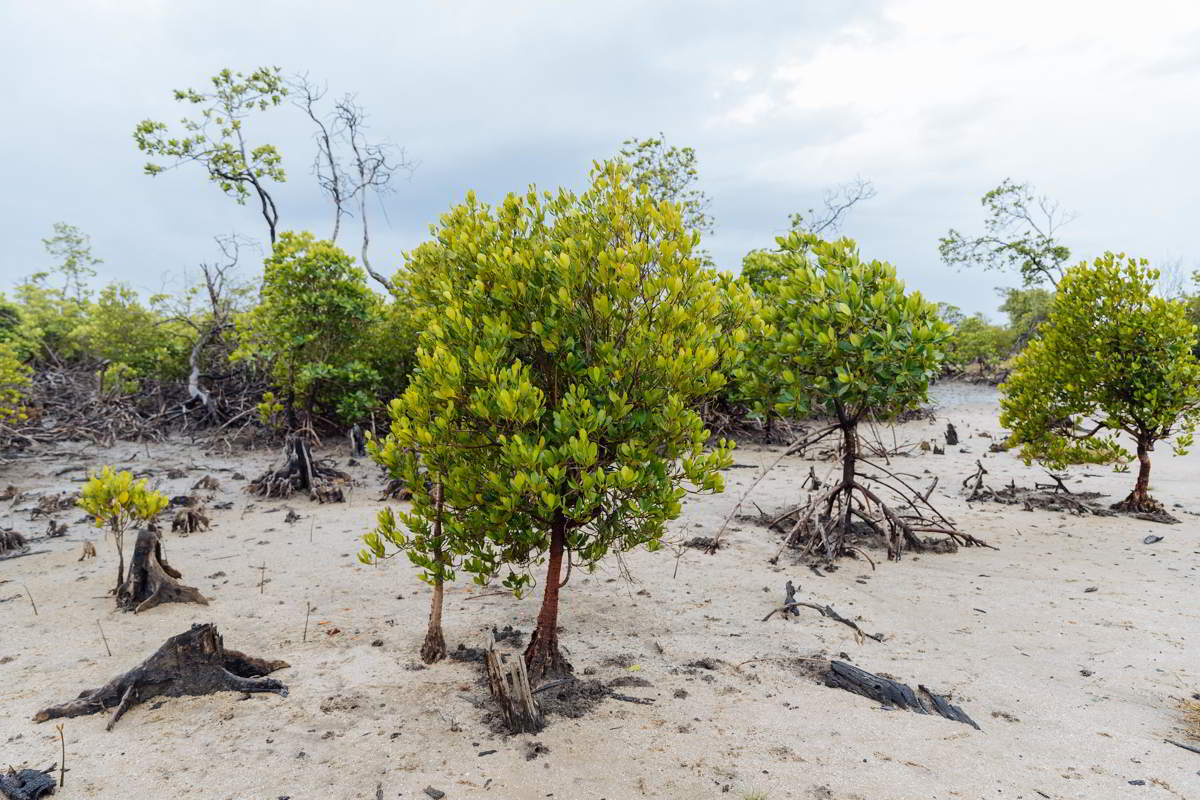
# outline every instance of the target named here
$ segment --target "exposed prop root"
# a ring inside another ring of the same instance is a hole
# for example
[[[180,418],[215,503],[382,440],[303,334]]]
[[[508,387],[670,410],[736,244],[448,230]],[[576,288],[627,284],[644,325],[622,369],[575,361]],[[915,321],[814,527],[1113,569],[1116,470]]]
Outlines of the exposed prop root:
[[[976,471],[961,481],[968,502],[994,502],[1009,505],[1020,505],[1027,511],[1038,510],[1069,513],[1079,516],[1113,516],[1119,513],[1129,514],[1139,519],[1166,524],[1179,523],[1178,519],[1166,511],[1162,504],[1145,495],[1140,501],[1132,495],[1117,503],[1110,505],[1099,501],[1104,496],[1096,492],[1072,492],[1065,484],[1066,476],[1049,473],[1055,484],[1038,483],[1032,488],[1019,487],[1013,481],[998,490],[985,485],[984,478],[989,472],[977,460]]]
[[[899,560],[905,550],[919,551],[952,552],[959,546],[990,546],[981,540],[960,531],[929,502],[929,492],[920,492],[911,487],[898,476],[885,470],[887,479],[856,474],[852,482],[843,481],[812,494],[807,502],[798,507],[790,508],[769,521],[769,526],[785,531],[785,546],[799,550],[801,559],[817,559],[830,562],[842,556],[863,554],[855,544],[862,539],[876,537],[882,540],[890,560]],[[883,500],[878,492],[867,486],[867,480],[889,488],[906,505],[894,508]],[[917,534],[934,534],[924,538]]]
[[[207,605],[207,601],[197,589],[177,583],[181,575],[162,558],[160,533],[153,526],[139,532],[126,578],[117,591],[116,601],[119,608],[136,613],[147,610],[163,603],[178,602],[191,602]]]
[[[297,492],[307,492],[310,498],[322,503],[344,501],[345,497],[340,485],[350,482],[350,475],[327,464],[313,459],[307,440],[301,436],[290,436],[285,446],[286,463],[279,469],[266,472],[248,485],[247,491],[260,496],[270,498],[286,498]]]
[[[211,694],[222,690],[249,693],[270,692],[287,696],[287,687],[278,680],[260,677],[288,666],[287,662],[259,659],[225,648],[214,624],[194,624],[189,631],[170,638],[151,656],[135,668],[116,677],[100,688],[82,692],[77,699],[41,710],[33,718],[33,722],[43,722],[51,719],[86,715],[114,709],[106,727],[109,731],[131,706],[157,696],[173,697]]]

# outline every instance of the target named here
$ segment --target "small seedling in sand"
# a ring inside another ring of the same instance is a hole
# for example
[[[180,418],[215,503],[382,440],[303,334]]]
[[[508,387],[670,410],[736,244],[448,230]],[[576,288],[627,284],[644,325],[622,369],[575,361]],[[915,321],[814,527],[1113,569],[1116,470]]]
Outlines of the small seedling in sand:
[[[97,473],[93,473],[83,488],[78,504],[93,517],[96,527],[107,529],[112,535],[118,554],[118,574],[114,592],[119,590],[124,581],[123,537],[126,531],[137,522],[150,522],[167,507],[169,500],[165,494],[148,489],[146,480],[134,481],[132,473],[127,471],[116,472],[111,466],[105,466]]]

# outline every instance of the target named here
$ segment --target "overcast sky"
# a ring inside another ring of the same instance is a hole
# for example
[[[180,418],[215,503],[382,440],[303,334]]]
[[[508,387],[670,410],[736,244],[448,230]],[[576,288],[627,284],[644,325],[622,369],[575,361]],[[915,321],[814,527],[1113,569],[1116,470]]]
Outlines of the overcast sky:
[[[50,264],[40,245],[56,220],[72,223],[91,234],[103,280],[124,280],[145,291],[179,288],[185,268],[214,257],[213,234],[235,232],[265,238],[265,227],[252,204],[239,208],[192,165],[150,179],[130,134],[141,118],[177,121],[184,109],[172,100],[173,88],[204,87],[213,72],[272,65],[327,81],[331,95],[354,91],[370,114],[371,135],[403,146],[420,166],[376,212],[372,262],[389,274],[443,211],[473,188],[488,201],[530,184],[581,186],[591,160],[614,154],[624,138],[664,132],[670,143],[694,146],[718,228],[706,245],[724,268],[736,269],[748,248],[770,245],[792,212],[820,203],[824,188],[861,176],[874,182],[879,195],[856,210],[845,228],[868,256],[892,261],[912,288],[970,310],[994,311],[994,285],[1014,281],[998,273],[961,273],[940,265],[936,243],[951,225],[967,232],[981,228],[980,195],[1006,177],[1032,183],[1078,215],[1062,235],[1080,259],[1110,249],[1200,267],[1200,2],[1020,0],[985,4],[958,0],[566,1],[320,2],[136,0],[9,0],[0,5],[0,71],[7,76],[0,143],[5,162],[0,229],[4,285]],[[248,123],[251,138],[280,146],[290,178],[278,191],[282,227],[328,235],[332,217],[311,176],[312,132],[300,112],[286,105]]]

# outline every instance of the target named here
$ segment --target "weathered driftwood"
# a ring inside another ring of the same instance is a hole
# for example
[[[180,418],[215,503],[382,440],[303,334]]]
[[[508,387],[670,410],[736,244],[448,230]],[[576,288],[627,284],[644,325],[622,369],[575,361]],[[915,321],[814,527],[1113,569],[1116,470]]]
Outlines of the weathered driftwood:
[[[222,691],[253,693],[270,692],[286,696],[287,688],[282,682],[262,676],[289,666],[286,662],[255,658],[224,648],[223,641],[214,624],[194,624],[189,631],[170,638],[151,656],[135,668],[114,678],[98,689],[82,692],[77,699],[41,710],[32,718],[36,723],[52,719],[86,715],[114,709],[106,728],[110,731],[120,717],[133,705],[157,696],[170,697],[204,695]]]
[[[160,532],[153,527],[139,531],[128,571],[123,582],[118,589],[116,599],[119,608],[136,613],[147,610],[163,603],[178,602],[191,602],[207,605],[207,601],[197,589],[180,584],[181,573],[170,566],[162,556]]]
[[[979,726],[958,706],[951,703],[943,696],[934,693],[923,685],[919,685],[919,694],[907,685],[866,671],[845,662],[833,660],[825,677],[826,686],[839,688],[867,697],[887,706],[913,711],[920,714],[935,713],[945,718],[972,726],[978,730]]]
[[[285,464],[278,469],[268,471],[251,482],[246,489],[252,493],[267,498],[286,498],[297,492],[307,492],[310,498],[322,503],[344,501],[344,494],[339,485],[350,480],[350,475],[313,459],[307,440],[299,435],[289,437],[285,446]]]
[[[511,655],[497,650],[494,636],[489,632],[486,644],[486,665],[491,693],[500,707],[509,730],[513,733],[536,733],[544,727],[544,717],[530,687],[524,658],[519,655]]]
[[[17,771],[10,769],[6,772],[0,772],[0,796],[9,800],[36,800],[46,795],[53,794],[57,784],[51,775],[57,764],[45,770],[24,769]]]
[[[830,606],[796,600],[795,596],[796,588],[790,579],[785,586],[785,601],[783,606],[773,610],[764,617],[762,621],[766,622],[777,613],[781,613],[785,616],[792,615],[799,616],[799,607],[805,607],[815,610],[824,616],[854,629],[856,641],[861,645],[866,637],[880,643],[884,641],[883,635],[867,633],[855,622],[841,615]]]

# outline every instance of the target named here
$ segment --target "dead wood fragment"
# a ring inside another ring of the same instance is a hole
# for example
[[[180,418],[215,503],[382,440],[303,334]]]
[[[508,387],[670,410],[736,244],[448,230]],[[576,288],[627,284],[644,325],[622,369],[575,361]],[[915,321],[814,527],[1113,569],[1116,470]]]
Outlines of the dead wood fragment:
[[[29,546],[27,541],[21,534],[14,531],[8,531],[0,530],[0,558],[4,558],[14,556],[18,553],[23,553],[29,550]]]
[[[943,696],[933,693],[923,685],[919,685],[919,694],[906,685],[895,680],[868,672],[845,662],[833,660],[825,677],[826,686],[838,688],[867,697],[887,706],[913,711],[920,714],[935,713],[948,719],[966,724],[980,730],[979,726],[959,707],[951,703]]]
[[[41,496],[30,513],[30,518],[35,519],[39,516],[50,516],[64,510],[75,507],[78,495],[64,493],[54,495]]]
[[[124,713],[132,706],[156,696],[174,697],[204,695],[222,691],[253,693],[269,692],[287,696],[287,688],[281,681],[261,677],[290,665],[282,661],[272,661],[251,657],[237,651],[224,649],[223,640],[213,623],[193,625],[189,631],[170,638],[153,654],[139,665],[97,689],[83,692],[74,700],[39,711],[33,718],[33,722],[43,722],[51,719],[87,715],[114,708],[106,729],[110,730]]]
[[[508,654],[497,650],[495,637],[489,632],[486,642],[486,668],[492,695],[500,707],[508,729],[513,733],[536,733],[544,727],[544,717],[530,686],[524,658],[519,655]]]
[[[14,770],[10,767],[6,773],[0,773],[0,795],[8,800],[36,800],[46,795],[53,794],[56,786],[52,773],[58,766],[53,765],[45,770],[23,769],[19,771]]]
[[[367,456],[366,443],[366,438],[361,425],[355,423],[350,430],[348,436],[350,441],[352,457],[361,458]]]
[[[393,500],[403,501],[411,499],[412,493],[402,480],[397,478],[393,478],[388,481],[379,498],[380,501]]]
[[[216,491],[219,487],[219,481],[210,475],[206,475],[191,487],[192,491],[204,490],[205,491]]]
[[[147,610],[163,603],[176,602],[191,602],[207,605],[207,601],[197,589],[180,584],[181,573],[170,566],[162,556],[160,534],[156,528],[152,527],[139,531],[129,568],[124,581],[118,589],[116,599],[118,608],[136,613]]]
[[[210,526],[210,521],[201,506],[186,508],[181,508],[176,514],[172,522],[172,531],[187,535],[202,530],[208,530]]]
[[[297,435],[289,437],[285,446],[286,463],[278,469],[263,474],[249,484],[247,491],[260,496],[270,498],[286,498],[299,491],[307,492],[310,498],[322,503],[344,501],[344,494],[339,485],[349,482],[350,476],[326,463],[313,460],[307,439]]]
[[[866,632],[855,622],[841,615],[830,606],[794,600],[794,588],[792,582],[788,580],[786,590],[788,599],[784,605],[771,611],[761,621],[766,622],[777,613],[798,615],[798,608],[803,607],[812,609],[824,616],[854,629],[856,642],[861,645],[865,638],[880,642],[884,642],[884,636],[880,634],[871,634]]]

